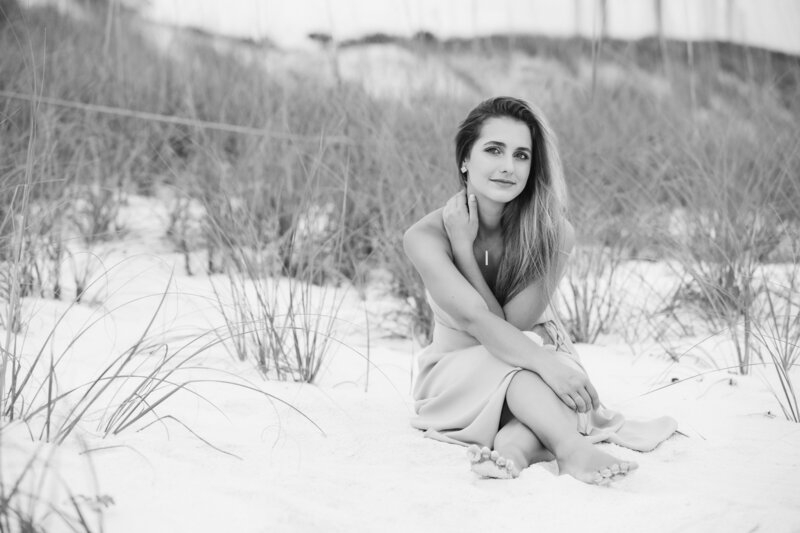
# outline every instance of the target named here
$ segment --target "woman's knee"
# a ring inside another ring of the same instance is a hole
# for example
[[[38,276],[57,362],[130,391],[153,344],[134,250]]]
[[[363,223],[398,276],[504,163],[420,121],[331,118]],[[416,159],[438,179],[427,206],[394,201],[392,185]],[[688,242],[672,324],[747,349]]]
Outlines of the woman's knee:
[[[534,372],[527,370],[521,370],[516,372],[509,385],[509,389],[513,388],[518,389],[518,388],[529,389],[533,386],[537,388],[542,386],[547,387],[546,383],[542,379],[539,375]]]
[[[545,381],[537,374],[533,372],[525,370],[521,370],[516,373],[511,382],[506,392],[506,400],[512,413],[516,415],[516,409],[522,406],[549,400],[552,398],[556,399],[560,403],[562,402]]]

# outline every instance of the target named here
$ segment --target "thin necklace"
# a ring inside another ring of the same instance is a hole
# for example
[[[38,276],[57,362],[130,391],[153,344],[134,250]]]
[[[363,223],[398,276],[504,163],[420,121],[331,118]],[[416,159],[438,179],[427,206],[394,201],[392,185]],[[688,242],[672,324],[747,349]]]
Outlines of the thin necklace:
[[[485,261],[484,262],[487,267],[489,266],[489,249],[492,248],[492,249],[495,248],[494,246],[489,248],[484,247],[484,257]]]

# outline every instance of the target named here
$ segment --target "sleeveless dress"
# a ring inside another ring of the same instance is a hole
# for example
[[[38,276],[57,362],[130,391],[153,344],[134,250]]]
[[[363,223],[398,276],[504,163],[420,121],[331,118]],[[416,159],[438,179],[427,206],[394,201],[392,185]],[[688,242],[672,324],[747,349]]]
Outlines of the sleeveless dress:
[[[426,296],[434,316],[433,341],[418,356],[418,370],[413,389],[415,415],[411,420],[412,426],[425,431],[425,436],[446,442],[464,445],[475,444],[492,448],[499,426],[507,389],[513,377],[521,368],[512,366],[495,357],[473,337],[458,327],[455,320],[436,304],[426,290]],[[648,421],[625,420],[624,415],[601,406],[587,413],[578,413],[578,431],[594,443],[607,441],[638,451],[650,451],[674,433],[678,422],[667,416]],[[553,356],[561,358],[564,362],[584,371],[577,354],[556,350],[556,345],[548,344],[545,348],[552,350]],[[553,322],[542,323],[548,333],[557,342],[561,334]],[[543,346],[542,337],[532,331],[522,332],[538,345]]]

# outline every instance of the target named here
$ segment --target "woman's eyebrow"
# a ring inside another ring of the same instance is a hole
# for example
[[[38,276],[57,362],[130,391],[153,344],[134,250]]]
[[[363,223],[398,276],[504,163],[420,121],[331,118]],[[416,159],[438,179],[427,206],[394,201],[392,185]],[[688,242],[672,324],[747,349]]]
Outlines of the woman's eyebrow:
[[[507,145],[503,142],[499,141],[489,140],[484,143],[484,146],[491,145],[497,145],[497,146],[505,148]],[[525,146],[521,146],[516,149],[519,150],[525,151],[530,153],[531,149]]]

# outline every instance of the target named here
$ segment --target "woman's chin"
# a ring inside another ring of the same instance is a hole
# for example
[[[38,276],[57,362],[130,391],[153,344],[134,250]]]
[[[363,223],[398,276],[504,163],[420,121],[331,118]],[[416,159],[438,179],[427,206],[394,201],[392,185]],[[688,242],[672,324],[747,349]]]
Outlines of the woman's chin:
[[[511,190],[503,191],[498,191],[488,191],[483,195],[487,200],[498,203],[508,203],[515,199],[522,191]]]

